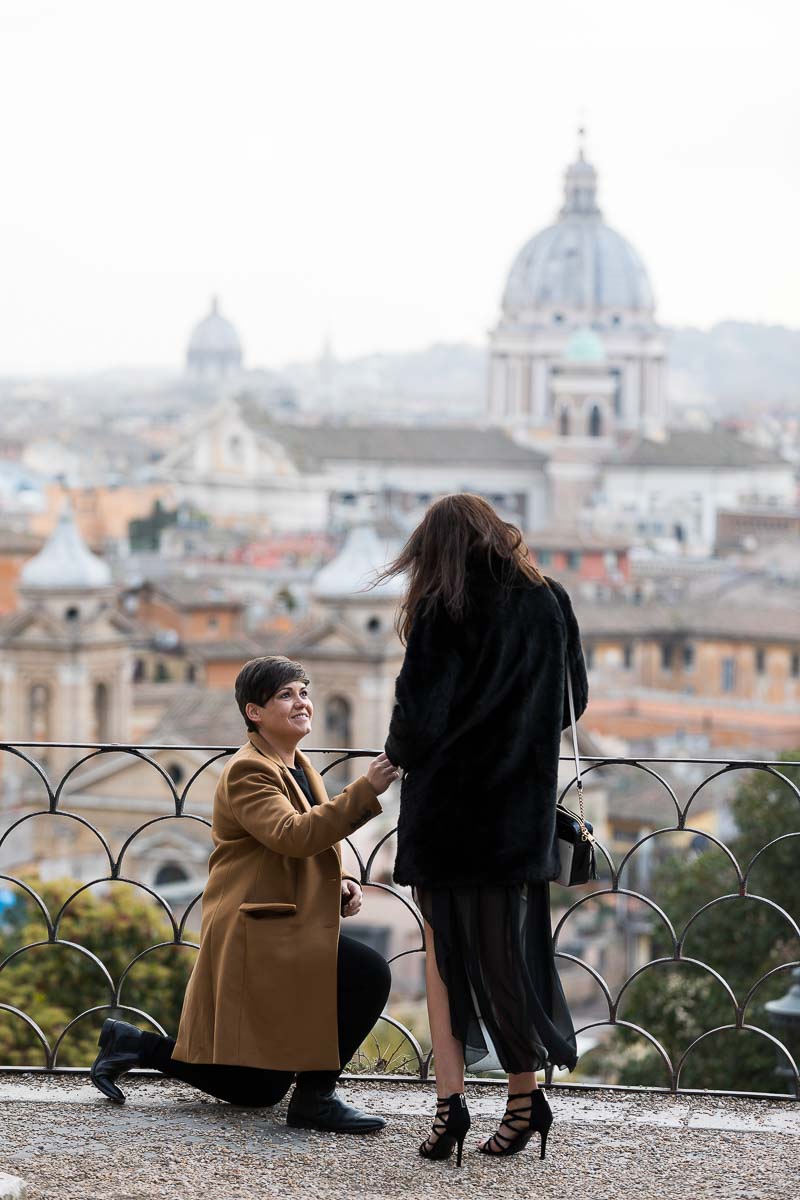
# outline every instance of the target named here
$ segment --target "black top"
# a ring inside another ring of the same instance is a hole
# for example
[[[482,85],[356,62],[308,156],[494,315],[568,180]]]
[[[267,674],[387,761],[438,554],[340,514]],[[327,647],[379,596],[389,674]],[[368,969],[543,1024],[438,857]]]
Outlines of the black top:
[[[302,766],[297,766],[288,768],[297,783],[312,806],[317,803],[313,795],[305,772]]]
[[[567,661],[571,672],[577,718],[586,709],[588,686],[578,627],[567,592],[553,579],[541,585],[520,575],[504,581],[501,566],[479,565],[468,570],[469,608],[462,621],[453,621],[440,605],[415,617],[396,687],[396,700],[385,750],[389,761],[407,770],[402,782],[394,882],[429,887],[554,880],[560,871],[555,823],[561,731],[570,725],[565,683]]]

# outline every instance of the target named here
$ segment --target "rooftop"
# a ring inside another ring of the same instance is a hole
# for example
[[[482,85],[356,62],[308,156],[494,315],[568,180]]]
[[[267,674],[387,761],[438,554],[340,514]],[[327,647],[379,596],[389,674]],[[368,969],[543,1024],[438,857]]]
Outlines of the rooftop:
[[[304,426],[276,422],[252,403],[240,402],[243,415],[252,428],[282,445],[302,469],[310,470],[323,461],[337,460],[344,461],[363,460],[401,464],[455,464],[467,468],[472,464],[491,464],[539,466],[547,457],[536,450],[518,444],[498,428],[464,426],[422,427],[327,424]]]
[[[732,468],[763,466],[791,466],[782,457],[770,450],[745,442],[727,430],[716,429],[705,431],[673,430],[665,441],[642,439],[630,449],[620,450],[608,460],[608,466],[619,467]]]
[[[292,1129],[285,1125],[285,1102],[273,1109],[241,1109],[207,1099],[183,1084],[143,1074],[127,1078],[128,1103],[121,1109],[102,1098],[85,1077],[18,1075],[0,1076],[0,1122],[4,1131],[0,1168],[27,1181],[27,1200],[81,1200],[109,1195],[121,1200],[179,1197],[183,1200],[319,1200],[451,1197],[455,1200],[516,1200],[521,1195],[578,1200],[621,1200],[633,1196],[675,1200],[718,1197],[767,1200],[794,1195],[800,1144],[800,1110],[790,1103],[698,1095],[689,1097],[552,1089],[549,1096],[556,1119],[544,1162],[530,1147],[512,1162],[499,1164],[475,1152],[476,1141],[492,1131],[503,1109],[502,1091],[497,1084],[467,1086],[467,1097],[473,1121],[462,1168],[421,1160],[416,1149],[427,1133],[434,1108],[434,1089],[430,1084],[350,1079],[341,1088],[346,1099],[387,1117],[387,1129],[369,1137],[339,1137]]]

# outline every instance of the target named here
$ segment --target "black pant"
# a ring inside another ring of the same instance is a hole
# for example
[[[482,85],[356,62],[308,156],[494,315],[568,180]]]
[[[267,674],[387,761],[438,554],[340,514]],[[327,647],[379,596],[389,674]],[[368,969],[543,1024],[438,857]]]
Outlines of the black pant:
[[[335,1070],[292,1072],[230,1065],[186,1063],[172,1058],[175,1039],[145,1032],[142,1036],[140,1066],[156,1069],[167,1076],[181,1080],[218,1099],[242,1106],[271,1106],[283,1100],[296,1076],[299,1087],[327,1092],[334,1088],[341,1072]],[[344,1067],[370,1032],[382,1011],[390,992],[391,974],[388,964],[376,951],[351,937],[341,936],[338,950],[337,991],[338,1038],[340,1062]],[[270,1014],[264,1013],[264,1022],[268,1023]]]

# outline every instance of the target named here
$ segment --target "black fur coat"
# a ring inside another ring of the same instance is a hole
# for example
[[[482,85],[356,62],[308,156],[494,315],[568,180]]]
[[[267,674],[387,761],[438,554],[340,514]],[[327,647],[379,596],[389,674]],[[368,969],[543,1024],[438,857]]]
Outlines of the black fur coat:
[[[577,717],[586,709],[588,686],[578,627],[567,592],[555,581],[537,585],[515,571],[511,586],[502,585],[486,561],[468,569],[469,610],[461,622],[453,622],[440,606],[414,620],[396,690],[395,705],[385,749],[390,761],[404,768],[394,878],[399,885],[444,886],[550,880],[560,873],[554,824],[561,731],[570,724],[565,682],[565,649],[570,663]]]

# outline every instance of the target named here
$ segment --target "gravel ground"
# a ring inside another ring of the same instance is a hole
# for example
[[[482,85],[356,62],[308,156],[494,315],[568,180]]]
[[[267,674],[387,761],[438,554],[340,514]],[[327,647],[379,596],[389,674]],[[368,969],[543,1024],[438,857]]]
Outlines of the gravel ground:
[[[341,1088],[349,1100],[388,1117],[386,1130],[366,1137],[322,1135],[285,1127],[285,1103],[273,1109],[244,1110],[206,1099],[181,1084],[142,1076],[124,1081],[129,1103],[120,1108],[107,1102],[82,1078],[0,1075],[0,1170],[26,1179],[29,1200],[201,1200],[374,1200],[391,1197],[493,1198],[541,1197],[562,1200],[677,1200],[712,1197],[716,1200],[774,1200],[795,1194],[800,1162],[800,1105],[766,1101],[550,1091],[555,1120],[544,1163],[530,1145],[521,1156],[498,1162],[475,1153],[476,1140],[492,1132],[503,1106],[501,1091],[481,1086],[467,1088],[473,1124],[463,1168],[424,1161],[416,1154],[433,1111],[433,1090],[424,1085],[352,1081]]]

